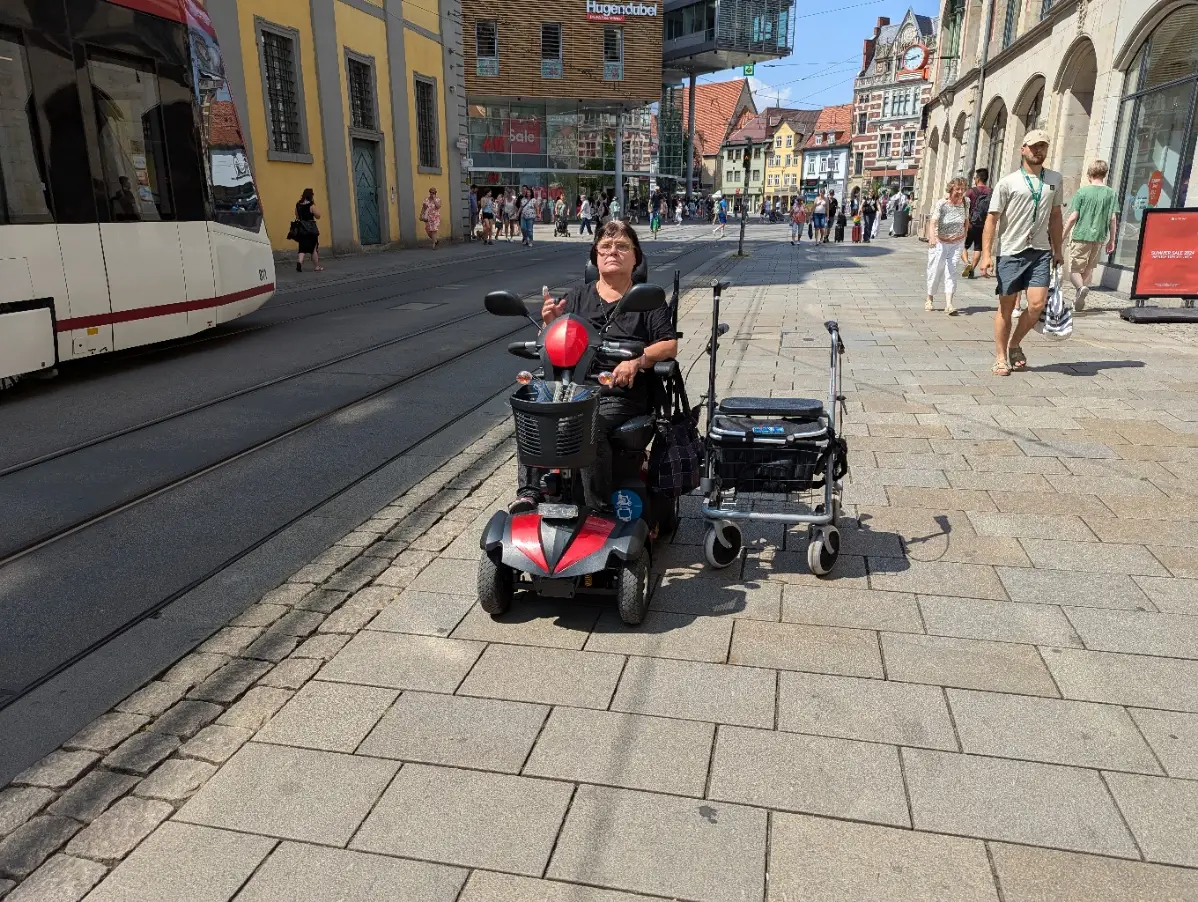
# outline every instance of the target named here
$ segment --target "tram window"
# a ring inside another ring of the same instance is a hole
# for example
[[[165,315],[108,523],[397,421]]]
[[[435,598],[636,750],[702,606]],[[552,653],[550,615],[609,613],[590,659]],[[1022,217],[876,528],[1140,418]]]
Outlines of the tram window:
[[[161,110],[166,141],[167,159],[176,218],[181,221],[203,221],[209,219],[208,192],[201,147],[201,134],[196,121],[195,101],[188,79],[189,70],[160,62],[158,66],[158,83],[161,94]]]
[[[113,221],[158,221],[176,219],[171,195],[157,79],[151,67],[104,57],[91,56],[88,61],[99,133],[100,153],[110,214]]]
[[[45,169],[24,45],[17,35],[0,30],[0,224],[53,222],[48,202]]]

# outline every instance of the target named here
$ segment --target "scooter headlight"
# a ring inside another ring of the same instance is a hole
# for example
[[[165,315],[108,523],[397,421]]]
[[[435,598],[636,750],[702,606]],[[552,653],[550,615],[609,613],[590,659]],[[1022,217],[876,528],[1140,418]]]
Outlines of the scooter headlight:
[[[605,387],[609,387],[613,384],[614,380],[613,374],[609,371],[603,371],[598,374],[597,380],[600,385]]]
[[[527,386],[532,383],[533,377],[532,373],[528,371],[521,371],[516,375],[516,380],[519,384]]]

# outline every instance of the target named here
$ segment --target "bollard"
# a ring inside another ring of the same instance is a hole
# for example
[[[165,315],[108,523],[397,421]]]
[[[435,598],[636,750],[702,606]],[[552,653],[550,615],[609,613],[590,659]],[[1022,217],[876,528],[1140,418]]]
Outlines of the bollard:
[[[744,257],[744,252],[743,248],[746,225],[746,217],[743,209],[740,220],[740,224],[738,248],[737,257]]]

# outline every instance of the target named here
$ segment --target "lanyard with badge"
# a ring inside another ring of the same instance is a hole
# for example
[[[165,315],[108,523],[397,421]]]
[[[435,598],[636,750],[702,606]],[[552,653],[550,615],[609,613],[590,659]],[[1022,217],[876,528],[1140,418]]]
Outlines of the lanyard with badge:
[[[1038,216],[1038,207],[1042,198],[1044,183],[1042,171],[1038,174],[1039,184],[1038,190],[1033,188],[1031,180],[1027,172],[1021,164],[1020,170],[1031,195],[1033,202],[1033,230]]]

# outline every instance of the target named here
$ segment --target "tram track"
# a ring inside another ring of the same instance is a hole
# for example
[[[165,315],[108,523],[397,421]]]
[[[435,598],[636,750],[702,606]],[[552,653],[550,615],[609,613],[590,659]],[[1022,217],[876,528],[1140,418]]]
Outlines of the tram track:
[[[344,401],[198,467],[171,475],[170,479],[75,519],[58,529],[40,534],[0,557],[0,589],[8,572],[17,593],[8,597],[19,603],[24,575],[43,572],[47,562],[78,559],[81,548],[104,542],[87,536],[94,531],[100,536],[132,530],[133,537],[150,527],[163,508],[182,503],[171,492],[183,498],[244,477],[245,467],[260,467],[275,457],[292,453],[289,438],[309,445],[318,440],[322,430],[341,429],[336,418],[364,409],[385,395],[418,383],[465,362],[527,329],[523,322],[511,330],[473,342],[456,353],[381,384],[366,393]],[[395,450],[382,449],[383,456],[362,456],[361,470],[346,468],[344,484],[339,477],[299,498],[302,507],[283,510],[277,521],[264,514],[261,533],[229,541],[207,557],[200,557],[174,580],[167,579],[158,598],[141,590],[140,601],[125,605],[126,613],[112,625],[97,617],[91,626],[80,627],[74,642],[59,643],[60,661],[50,644],[7,675],[7,683],[0,683],[0,711],[5,710],[117,641],[124,634],[165,610],[275,539],[403,459],[437,443],[433,441],[464,418],[485,408],[511,389],[506,379],[497,391],[489,391],[485,380],[478,380],[474,391],[486,392],[485,397],[466,395],[467,408],[421,435],[413,435]],[[486,314],[478,311],[410,332],[290,373],[34,458],[0,471],[0,480],[105,443],[322,370],[334,369],[351,359],[416,339]],[[689,248],[663,262],[688,274],[710,260],[710,249],[702,246]],[[25,634],[22,641],[40,649],[47,640],[37,631]],[[316,429],[316,436],[300,440],[302,434]],[[141,545],[133,545],[130,553],[137,558]],[[265,454],[265,462],[248,463]],[[132,599],[139,596],[138,590],[130,589]],[[54,550],[62,542],[68,551]],[[55,597],[42,592],[45,601]],[[211,476],[215,483],[200,482]]]

